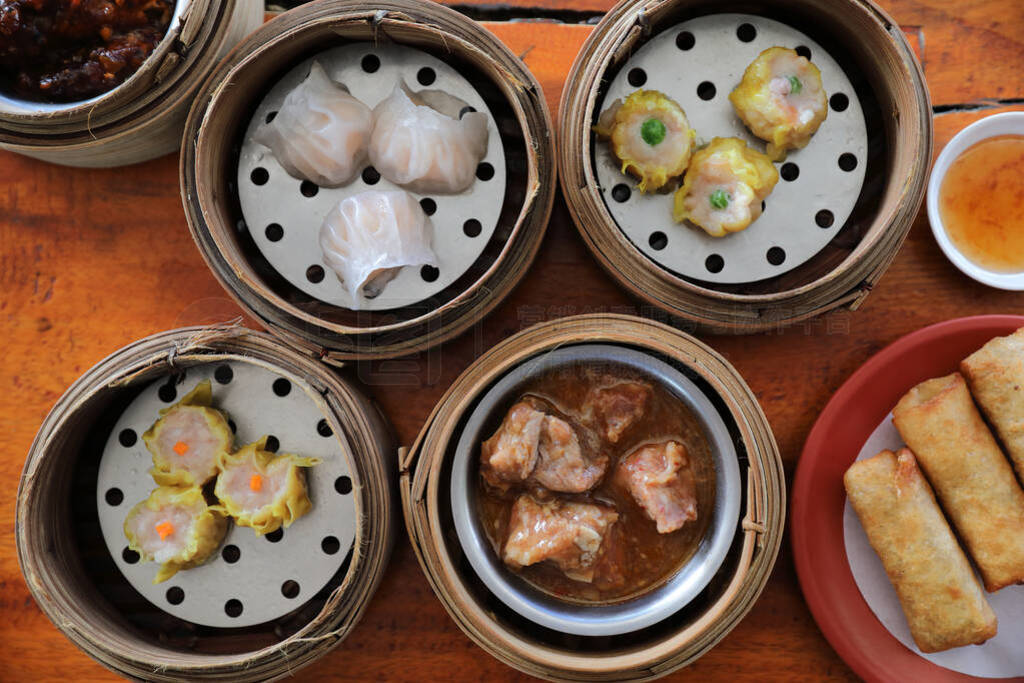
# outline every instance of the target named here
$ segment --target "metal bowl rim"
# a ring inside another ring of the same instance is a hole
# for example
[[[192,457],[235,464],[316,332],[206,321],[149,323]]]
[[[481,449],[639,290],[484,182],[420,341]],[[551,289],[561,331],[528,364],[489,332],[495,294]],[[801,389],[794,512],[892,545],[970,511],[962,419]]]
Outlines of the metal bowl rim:
[[[704,392],[679,370],[653,355],[628,347],[602,343],[585,343],[568,347],[560,347],[529,359],[510,370],[486,390],[474,407],[458,438],[450,483],[451,506],[459,542],[473,569],[489,590],[508,607],[532,622],[563,633],[586,636],[609,636],[633,632],[660,622],[683,608],[707,586],[724,561],[735,536],[740,515],[741,481],[735,447],[724,420]],[[704,429],[710,448],[716,474],[714,517],[694,555],[669,579],[655,588],[634,598],[606,605],[582,605],[561,601],[540,591],[507,569],[493,551],[475,512],[475,489],[470,474],[481,429],[496,407],[528,379],[553,368],[588,362],[618,363],[639,370],[661,382],[664,387],[687,404]]]

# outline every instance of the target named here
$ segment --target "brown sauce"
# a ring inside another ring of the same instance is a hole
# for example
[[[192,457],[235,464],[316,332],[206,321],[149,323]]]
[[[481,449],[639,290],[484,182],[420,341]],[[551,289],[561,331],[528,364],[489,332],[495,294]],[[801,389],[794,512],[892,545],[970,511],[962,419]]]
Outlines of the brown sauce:
[[[111,90],[132,75],[153,52],[166,33],[176,0],[0,0],[0,87],[23,98],[49,102],[70,102],[90,98]]]
[[[539,492],[540,496],[554,496],[566,500],[611,505],[620,516],[605,538],[592,584],[571,579],[551,562],[542,562],[516,570],[522,578],[544,592],[567,601],[581,603],[603,603],[616,602],[635,597],[661,584],[675,573],[693,555],[706,533],[714,503],[715,473],[708,444],[699,422],[689,409],[656,381],[623,366],[591,367],[581,365],[551,372],[537,378],[524,388],[521,397],[538,399],[554,408],[556,416],[566,419],[580,434],[582,443],[589,447],[600,447],[610,458],[608,470],[599,484],[592,490],[582,494]],[[698,518],[672,533],[659,534],[655,524],[637,504],[628,490],[613,479],[618,460],[644,444],[676,440],[685,446],[696,477]],[[644,381],[654,390],[642,417],[622,435],[617,443],[610,443],[600,429],[592,428],[581,410],[592,386],[605,384],[609,381]],[[520,487],[503,494],[488,487],[482,477],[478,477],[479,513],[493,549],[500,556],[507,535],[511,509],[515,498],[529,488]]]
[[[1003,272],[1024,272],[1024,135],[1003,135],[984,140],[966,150],[949,166],[940,188],[939,207],[943,225],[950,239],[965,256],[978,265],[989,270]]]

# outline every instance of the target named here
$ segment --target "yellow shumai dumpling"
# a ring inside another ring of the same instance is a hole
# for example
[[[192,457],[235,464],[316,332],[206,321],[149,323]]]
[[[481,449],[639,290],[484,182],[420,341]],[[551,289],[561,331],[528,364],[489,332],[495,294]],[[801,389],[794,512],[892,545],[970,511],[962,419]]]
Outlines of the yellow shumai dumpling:
[[[761,202],[771,192],[778,180],[778,172],[766,155],[748,147],[744,141],[736,138],[714,138],[711,143],[694,154],[686,174],[684,183],[675,193],[673,216],[677,222],[688,220],[703,228],[709,235],[716,237],[743,230],[761,215]]]
[[[129,547],[147,561],[154,561],[162,564],[152,583],[159,583],[171,577],[180,570],[195,567],[206,561],[217,550],[227,530],[227,520],[215,509],[208,506],[199,487],[186,488],[162,486],[153,490],[147,499],[134,506],[125,519],[124,532],[129,542]]]
[[[311,467],[319,463],[319,459],[302,457],[292,454],[275,454],[265,450],[267,436],[242,448],[234,454],[222,454],[218,462],[220,473],[217,479],[214,492],[220,503],[220,507],[235,520],[236,524],[253,528],[258,536],[275,531],[282,526],[286,527],[312,509],[302,468]]]
[[[637,90],[623,101],[617,100],[601,114],[594,130],[600,137],[609,139],[611,152],[620,161],[622,173],[630,173],[640,179],[637,189],[642,193],[656,191],[673,179],[683,174],[687,167],[693,147],[695,135],[682,108],[674,101],[662,93],[654,90]]]
[[[771,159],[778,160],[785,158],[787,150],[804,148],[827,116],[827,98],[822,83],[820,71],[814,64],[791,49],[773,46],[765,50],[748,66],[740,83],[730,94],[729,98],[738,115],[754,134],[767,142],[766,152]]]
[[[224,413],[212,408],[212,388],[209,380],[203,380],[175,405],[161,411],[161,417],[143,435],[143,440],[152,455],[154,466],[150,472],[157,484],[163,486],[200,486],[217,474],[217,458],[222,453],[230,451],[233,445],[233,435]]]

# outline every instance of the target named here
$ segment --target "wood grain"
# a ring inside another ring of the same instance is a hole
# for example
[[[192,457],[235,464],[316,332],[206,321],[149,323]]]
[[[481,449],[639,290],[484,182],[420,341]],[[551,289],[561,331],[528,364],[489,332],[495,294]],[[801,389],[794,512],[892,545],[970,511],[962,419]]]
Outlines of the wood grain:
[[[114,677],[68,643],[35,606],[19,572],[13,542],[15,492],[24,456],[43,417],[63,390],[87,368],[126,343],[162,329],[228,319],[240,313],[207,270],[189,236],[177,194],[176,157],[168,157],[122,171],[68,170],[8,154],[0,154],[4,186],[0,191],[0,313],[6,340],[0,365],[0,426],[9,454],[0,460],[0,650],[5,664],[0,680],[58,680],[73,672],[78,681],[110,680]],[[980,286],[959,273],[941,254],[921,213],[900,255],[861,311],[841,313],[757,337],[704,337],[740,370],[758,396],[772,424],[791,478],[808,430],[833,391],[871,355],[900,336],[927,324],[963,315],[1024,312],[1024,298]],[[353,369],[392,419],[402,442],[409,444],[446,386],[484,349],[513,332],[543,319],[598,310],[658,315],[638,308],[601,271],[585,250],[560,200],[539,258],[523,284],[475,330],[438,349],[411,358],[361,365]],[[297,677],[302,680],[387,679],[517,680],[523,678],[477,649],[450,620],[428,587],[405,539],[401,538],[383,583],[361,625],[337,650]],[[935,104],[951,112],[935,115],[937,152],[963,125],[1002,108],[961,111],[959,104],[1024,98],[1024,6],[1014,0],[988,0],[967,4],[946,0],[889,0],[884,5],[904,27],[916,27]],[[766,590],[749,616],[707,656],[675,677],[705,680],[856,680],[821,636],[801,596],[786,545]],[[500,23],[487,26],[519,53],[541,81],[554,111],[568,64],[589,27],[543,23]],[[522,0],[530,6],[603,11],[605,0]]]

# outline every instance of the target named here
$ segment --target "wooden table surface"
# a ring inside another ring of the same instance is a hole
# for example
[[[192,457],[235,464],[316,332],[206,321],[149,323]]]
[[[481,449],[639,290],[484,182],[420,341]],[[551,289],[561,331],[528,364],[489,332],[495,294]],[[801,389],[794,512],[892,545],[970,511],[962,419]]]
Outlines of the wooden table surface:
[[[36,607],[19,572],[14,543],[14,498],[23,461],[39,423],[68,385],[101,358],[131,341],[168,328],[226,320],[240,312],[207,269],[189,235],[178,194],[176,154],[124,170],[73,170],[0,152],[0,316],[4,323],[0,380],[0,434],[7,451],[0,468],[0,680],[110,680],[114,676],[71,645]],[[828,398],[859,365],[899,336],[940,320],[981,313],[1024,312],[1024,297],[979,286],[956,270],[939,251],[922,210],[899,256],[860,311],[839,313],[768,334],[745,337],[702,336],[737,367],[759,398],[773,428],[791,481],[805,437]],[[521,286],[479,327],[437,350],[406,359],[359,365],[358,373],[391,418],[401,441],[409,445],[444,388],[485,348],[538,320],[596,311],[644,313],[598,267],[585,248],[559,198],[539,257]],[[1016,0],[885,0],[881,3],[904,29],[922,58],[935,107],[935,153],[959,130],[980,117],[1024,106],[1024,3]],[[403,531],[379,590],[354,633],[333,652],[296,676],[301,679],[476,680],[524,678],[478,649],[449,619],[421,573]],[[856,678],[825,641],[802,600],[787,540],[765,591],[746,619],[706,656],[674,677],[704,680],[843,680]],[[586,24],[611,6],[611,0],[515,0],[509,5],[462,6],[506,42],[539,77],[554,115],[568,65],[592,28]]]

